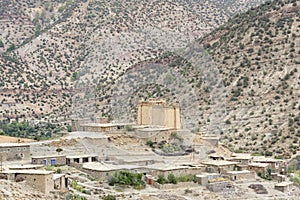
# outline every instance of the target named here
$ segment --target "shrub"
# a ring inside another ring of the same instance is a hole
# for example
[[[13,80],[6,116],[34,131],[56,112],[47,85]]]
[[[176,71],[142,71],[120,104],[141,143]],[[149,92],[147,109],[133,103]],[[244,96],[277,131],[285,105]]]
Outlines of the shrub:
[[[132,125],[125,125],[125,130],[128,131],[133,131],[133,129]]]
[[[168,181],[163,177],[165,176],[159,175],[158,176],[157,182],[160,184],[164,184]]]
[[[168,182],[173,184],[177,184],[178,181],[177,180],[174,174],[172,174],[172,173],[168,175]]]
[[[142,178],[143,174],[139,173],[133,173],[126,171],[120,171],[122,172],[117,172],[110,178],[108,183],[109,183],[110,186],[114,186],[115,184],[128,185],[133,186],[135,190],[136,189],[141,189],[145,188],[146,184],[143,182]]]
[[[116,200],[116,197],[112,195],[108,195],[106,196],[105,196],[101,199],[106,200]]]
[[[152,140],[148,140],[146,143],[149,147],[153,148],[154,146],[154,142]]]

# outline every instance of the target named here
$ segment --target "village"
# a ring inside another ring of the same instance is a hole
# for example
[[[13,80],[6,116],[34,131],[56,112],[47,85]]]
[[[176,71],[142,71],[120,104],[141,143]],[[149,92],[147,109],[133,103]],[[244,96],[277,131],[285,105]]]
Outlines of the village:
[[[52,198],[63,199],[68,195],[78,195],[88,199],[106,198],[109,194],[117,199],[171,199],[167,195],[171,190],[176,199],[210,199],[215,197],[219,199],[278,199],[296,199],[300,194],[299,188],[290,180],[292,175],[288,170],[292,167],[299,168],[300,158],[300,152],[294,155],[289,159],[281,159],[248,153],[238,153],[232,152],[221,143],[217,135],[194,133],[188,130],[182,129],[180,109],[179,104],[168,104],[165,100],[155,99],[150,99],[146,101],[142,100],[138,102],[137,123],[124,123],[110,122],[104,117],[97,118],[97,122],[90,123],[84,119],[73,119],[72,124],[72,132],[62,138],[54,140],[24,143],[0,143],[1,161],[1,179],[13,182],[24,182],[33,189],[47,195],[52,195]],[[125,181],[124,177],[132,177]]]

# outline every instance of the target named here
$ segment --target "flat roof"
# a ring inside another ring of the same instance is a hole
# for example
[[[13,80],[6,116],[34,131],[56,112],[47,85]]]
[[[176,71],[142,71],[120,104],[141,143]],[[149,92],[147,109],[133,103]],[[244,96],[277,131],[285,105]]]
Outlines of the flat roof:
[[[244,160],[248,160],[254,157],[250,155],[252,154],[235,153],[233,153],[231,157],[227,158],[228,159],[237,159]]]
[[[223,160],[205,160],[207,161],[202,161],[201,164],[208,165],[220,166],[233,165],[238,164],[238,162],[235,162]]]
[[[269,164],[267,163],[252,163],[248,164],[248,166],[259,167],[265,168],[269,166]]]
[[[2,143],[0,144],[0,148],[3,147],[20,147],[23,146],[21,147],[25,146],[28,147],[26,146],[30,146],[30,144],[28,143]]]
[[[65,157],[67,158],[71,158],[72,159],[77,158],[92,157],[98,157],[98,155],[92,154],[85,154],[83,155],[69,155]]]
[[[281,162],[284,160],[279,159],[271,158],[273,157],[258,156],[254,156],[253,159],[254,162]]]
[[[177,165],[164,163],[156,163],[154,164],[145,166],[145,168],[157,170],[164,171],[176,170],[181,169],[195,169],[204,167],[204,165],[198,164],[197,165],[187,164],[186,165],[184,164]]]
[[[15,166],[11,166],[7,167],[11,170],[18,169],[27,169],[40,168],[44,166],[42,165],[13,165]]]
[[[274,185],[276,186],[283,187],[291,185],[293,185],[293,182],[283,181],[285,182],[281,182]]]
[[[166,171],[180,169],[185,169],[190,167],[188,166],[184,166],[176,165],[161,163],[157,163],[150,165],[144,167],[146,168],[155,170]]]
[[[105,127],[103,128],[110,127],[120,126],[131,125],[136,125],[133,123],[88,123],[86,124],[82,124],[79,126],[92,127]]]
[[[111,164],[103,162],[93,162],[89,163],[85,163],[83,164],[83,168],[97,171],[105,171],[124,170],[141,169],[145,169],[156,170],[165,171],[181,169],[196,168],[203,167],[203,165],[189,166],[177,165],[173,165],[162,163],[157,163],[150,165],[145,166],[135,165],[119,165]]]
[[[220,176],[220,174],[216,173],[204,173],[196,175],[196,177],[203,178],[203,177],[212,176]]]
[[[241,171],[229,171],[226,173],[231,174],[239,174],[252,173],[248,170],[243,170]]]
[[[60,157],[66,157],[66,155],[61,155],[55,154],[57,155],[46,155],[42,156],[44,155],[36,156],[31,156],[32,159],[49,158]]]
[[[142,166],[132,165],[117,165],[109,164],[102,162],[92,162],[88,163],[84,163],[83,166],[84,169],[88,169],[98,171],[106,171],[123,170],[130,170],[135,169],[142,168]]]
[[[72,132],[70,133],[66,136],[64,137],[67,139],[72,139],[76,138],[74,139],[81,138],[94,138],[98,139],[98,138],[102,139],[106,139],[110,137],[108,136],[107,136],[100,132],[91,132],[75,131],[77,132]]]
[[[145,128],[140,129],[138,130],[144,132],[159,131],[165,131],[170,130],[173,128],[163,127],[147,127]]]
[[[51,174],[55,173],[53,171],[39,170],[9,170],[7,171],[3,171],[3,173],[7,173],[10,174],[8,173],[16,174],[14,173],[21,174],[28,174],[43,175]]]
[[[55,180],[60,178],[66,175],[64,174],[53,174],[53,179]]]

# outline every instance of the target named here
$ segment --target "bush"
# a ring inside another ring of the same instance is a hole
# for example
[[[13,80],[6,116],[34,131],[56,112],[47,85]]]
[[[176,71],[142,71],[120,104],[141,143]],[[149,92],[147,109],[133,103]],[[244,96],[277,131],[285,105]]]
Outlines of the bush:
[[[154,147],[154,142],[152,140],[148,140],[146,143],[146,145],[147,145],[152,148]]]
[[[135,190],[136,189],[141,189],[145,188],[146,184],[142,181],[142,178],[143,174],[139,173],[133,173],[125,171],[120,171],[122,172],[117,172],[110,178],[108,182],[110,186],[114,186],[115,184],[128,185],[133,186]]]
[[[133,131],[133,129],[132,125],[125,125],[125,130],[128,131]]]
[[[165,176],[159,175],[158,176],[157,182],[160,184],[164,184],[168,181],[163,177]]]
[[[82,192],[83,191],[81,186],[79,185],[78,184],[74,179],[72,182],[72,187],[76,190],[80,192]]]
[[[174,173],[173,175],[172,173],[168,175],[168,182],[173,184],[177,184],[178,181],[177,180],[175,176],[174,177]]]
[[[106,200],[116,200],[116,197],[112,195],[108,195],[106,196],[105,196],[101,199]]]

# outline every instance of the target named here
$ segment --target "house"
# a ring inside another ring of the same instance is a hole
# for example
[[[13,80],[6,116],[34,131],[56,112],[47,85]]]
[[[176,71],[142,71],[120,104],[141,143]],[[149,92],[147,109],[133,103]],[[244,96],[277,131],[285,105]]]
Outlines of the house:
[[[257,173],[259,172],[262,173],[266,173],[267,171],[267,169],[269,165],[268,163],[251,163],[249,164],[247,169],[250,171],[253,171]]]
[[[162,176],[166,177],[170,174],[174,174],[175,176],[190,175],[188,174],[196,175],[204,172],[205,170],[205,166],[200,164],[194,165],[196,164],[180,165],[170,165],[162,163],[154,163],[156,164],[145,166],[147,174],[149,174],[153,176],[164,175]]]
[[[46,194],[54,190],[53,171],[39,170],[8,170],[10,171],[6,171],[3,173],[7,174],[9,180],[14,181],[26,181],[26,184],[35,189]]]
[[[43,156],[33,156],[31,157],[32,163],[32,164],[36,164],[51,165],[66,165],[66,156],[64,155],[47,155]]]
[[[30,144],[22,143],[3,143],[1,144],[0,145],[0,152],[2,156],[2,160],[4,161],[21,160],[25,160],[30,159]]]
[[[220,174],[216,173],[205,173],[197,175],[196,176],[198,181],[198,185],[199,184],[202,186],[207,186],[210,180],[220,178],[221,176]]]
[[[229,171],[225,173],[225,176],[228,176],[229,179],[233,181],[240,180],[251,180],[255,179],[255,173],[253,172],[251,172],[247,170],[242,170],[244,171]]]
[[[143,168],[141,166],[131,165],[118,165],[110,164],[102,162],[91,162],[89,163],[84,163],[81,170],[82,171],[90,175],[95,178],[103,180],[108,178],[114,175],[115,172],[122,171],[138,172],[140,168]]]
[[[272,172],[276,172],[280,173],[281,172],[283,167],[286,167],[282,165],[284,165],[284,161],[280,159],[275,159],[270,157],[260,156],[256,156],[254,157],[253,158],[253,162],[256,163],[264,163],[269,165],[272,170]]]
[[[244,166],[249,164],[249,162],[250,164],[253,158],[254,157],[250,155],[252,154],[236,153],[234,153],[230,156],[232,157],[226,158],[226,160],[234,162],[238,162],[238,165]]]
[[[292,182],[283,182],[279,183],[275,185],[275,189],[285,193],[291,191],[293,184]]]
[[[211,173],[225,173],[227,171],[231,171],[235,170],[236,166],[238,163],[239,162],[235,162],[223,160],[205,160],[207,161],[203,161],[200,163],[206,166],[206,172]]]
[[[54,188],[56,190],[64,190],[68,188],[68,178],[66,178],[65,174],[53,174]]]
[[[209,159],[214,160],[225,160],[223,156],[216,153],[211,153],[213,154],[209,154],[208,157]]]
[[[96,155],[74,155],[70,156],[67,156],[66,159],[66,164],[71,166],[73,165],[85,163],[89,162],[93,162],[98,161],[98,156]]]
[[[7,167],[10,169],[8,170],[34,170],[43,169],[44,166],[42,165],[36,165],[32,164],[32,165],[30,164],[26,165],[22,164],[20,165],[16,165]]]

